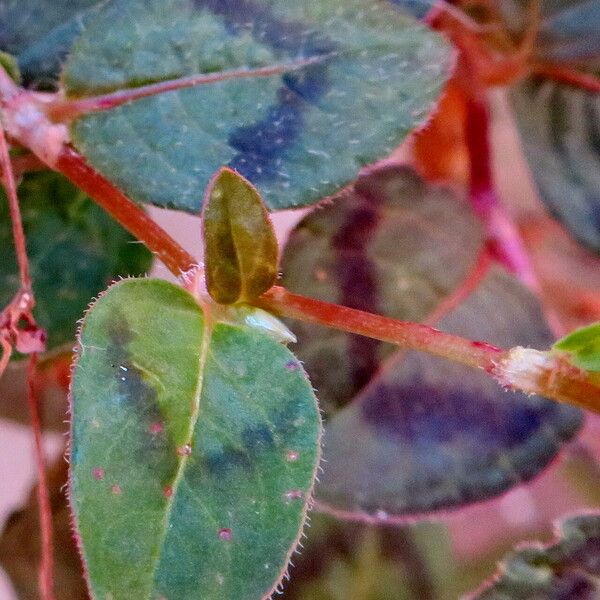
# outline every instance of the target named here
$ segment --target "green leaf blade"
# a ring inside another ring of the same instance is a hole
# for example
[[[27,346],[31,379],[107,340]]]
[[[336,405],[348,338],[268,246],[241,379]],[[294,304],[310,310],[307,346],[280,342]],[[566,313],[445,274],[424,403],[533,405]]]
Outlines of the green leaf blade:
[[[277,275],[278,245],[274,230],[265,207],[259,194],[248,181],[230,169],[221,169],[212,180],[206,194],[203,213],[203,225],[204,257],[207,288],[212,298],[219,303],[251,302],[275,284]]]
[[[204,1],[134,2],[114,0],[74,46],[63,77],[68,95],[80,97],[187,75],[315,61],[307,67],[268,77],[236,79],[145,99],[114,110],[82,117],[72,124],[72,138],[91,163],[136,200],[196,212],[205,187],[213,173],[224,164],[233,168],[255,184],[272,210],[311,204],[334,192],[357,174],[361,167],[391,152],[416,125],[424,122],[453,66],[453,55],[441,38],[402,14],[392,5],[356,0],[344,3],[278,0],[239,3]]]
[[[100,293],[110,281],[121,276],[144,274],[151,267],[152,255],[143,245],[134,242],[134,238],[60,174],[48,172],[25,174],[18,190],[36,303],[34,314],[40,326],[47,330],[49,350],[67,343],[72,346],[75,339],[76,323],[92,298]],[[18,270],[14,253],[11,221],[4,192],[0,189],[0,240],[3,250],[0,260],[0,306],[6,306],[18,288]]]
[[[82,329],[80,354],[72,388],[73,424],[71,494],[92,591],[98,599],[110,593],[115,600],[145,598],[255,599],[270,593],[281,577],[303,524],[319,452],[320,423],[315,398],[298,362],[284,346],[249,328],[216,323],[209,333],[198,305],[186,292],[164,281],[132,280],[116,284],[96,303],[87,316]]]
[[[555,343],[553,347],[558,350],[569,352],[574,363],[581,368],[591,371],[600,372],[600,321],[585,327],[575,330]]]

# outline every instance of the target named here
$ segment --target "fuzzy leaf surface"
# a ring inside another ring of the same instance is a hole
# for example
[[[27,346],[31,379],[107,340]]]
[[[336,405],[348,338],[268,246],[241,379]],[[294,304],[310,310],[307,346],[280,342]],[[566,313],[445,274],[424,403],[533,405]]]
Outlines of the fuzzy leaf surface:
[[[328,413],[324,439],[324,470],[316,489],[317,501],[337,511],[384,520],[465,505],[495,496],[541,471],[582,424],[580,411],[534,396],[505,392],[487,375],[425,354],[398,352],[394,346],[305,324],[294,328],[298,338],[297,352],[319,393],[320,403]],[[480,228],[469,207],[448,192],[426,185],[413,171],[392,166],[358,178],[353,191],[305,218],[293,232],[283,255],[284,284],[292,291],[405,320],[424,320],[469,277],[483,243]],[[490,269],[464,301],[447,311],[435,326],[450,332],[504,346],[519,345],[547,348],[552,342],[537,301],[511,277],[498,268]]]
[[[77,322],[92,298],[102,291],[111,280],[120,276],[139,275],[149,269],[152,257],[143,245],[133,243],[133,237],[62,176],[48,172],[26,174],[18,190],[36,302],[34,312],[39,324],[48,331],[48,349],[74,340]],[[3,250],[0,256],[0,306],[6,306],[18,289],[19,281],[12,237],[11,221],[4,191],[0,189],[0,246]]]
[[[581,328],[569,334],[554,344],[554,348],[571,353],[573,362],[578,366],[589,371],[596,371],[600,372],[600,322],[596,322],[586,327]]]
[[[17,56],[19,65],[25,84],[39,88],[55,87],[60,67],[74,39],[82,32],[93,17],[102,3],[97,0],[26,0],[3,0],[0,4],[0,49]]]
[[[207,288],[212,298],[223,305],[238,302],[250,302],[272,287],[277,277],[278,257],[278,244],[270,218],[260,196],[252,185],[240,175],[229,169],[221,169],[209,185],[203,211],[203,226],[204,258]]]
[[[72,389],[71,499],[94,597],[130,600],[165,597],[171,600],[257,600],[271,593],[283,574],[303,524],[319,454],[320,419],[313,391],[298,361],[282,344],[249,327],[214,323],[209,331],[197,302],[181,288],[160,280],[128,280],[116,284],[92,306],[83,323]]]
[[[242,0],[112,0],[75,43],[64,73],[65,90],[70,97],[81,97],[199,73],[210,73],[312,62],[304,67],[266,77],[239,78],[144,99],[117,109],[82,117],[72,125],[73,140],[89,161],[135,200],[197,213],[203,192],[212,174],[224,164],[235,169],[257,186],[269,207],[275,210],[314,203],[352,179],[362,166],[388,154],[417,125],[426,119],[451,69],[454,60],[448,45],[391,4],[361,0],[322,0]]]
[[[539,600],[591,600],[600,596],[600,567],[598,558],[600,550],[600,516],[596,514],[583,514],[566,519],[560,524],[556,542],[548,546],[532,545],[524,547],[512,553],[502,565],[502,570],[495,579],[482,590],[471,596],[471,600],[524,600],[532,598]]]
[[[600,254],[600,94],[543,77],[529,77],[517,85],[511,92],[510,97],[522,139],[525,153],[542,198],[550,210],[570,231],[578,240]],[[542,18],[535,48],[535,59],[561,65],[590,74],[600,75],[600,5],[594,0],[557,0],[540,4]],[[510,28],[521,36],[527,26],[527,8],[530,3],[523,0],[504,0],[500,3]]]

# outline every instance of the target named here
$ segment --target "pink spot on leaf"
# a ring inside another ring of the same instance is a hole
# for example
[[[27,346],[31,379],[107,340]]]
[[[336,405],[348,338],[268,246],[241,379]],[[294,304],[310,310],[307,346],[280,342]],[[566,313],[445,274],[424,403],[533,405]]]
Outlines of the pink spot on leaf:
[[[180,456],[187,456],[191,455],[192,451],[192,449],[191,445],[187,444],[185,444],[185,445],[178,448],[176,453]]]
[[[294,450],[289,450],[286,454],[286,460],[290,462],[294,462],[298,460],[299,456],[299,452],[298,452]]]
[[[148,430],[151,434],[158,434],[163,432],[164,428],[162,423],[160,422],[154,422],[149,425]]]
[[[298,489],[291,489],[293,490],[289,490],[283,494],[284,500],[289,503],[295,500],[303,499],[304,497],[304,493],[302,490]]]
[[[96,467],[92,469],[92,475],[94,479],[99,480],[103,480],[105,476],[105,469],[100,467]]]
[[[118,484],[117,486],[116,484],[111,487],[111,493],[115,495],[119,495],[122,493],[122,489]]]
[[[165,498],[171,498],[173,494],[173,490],[172,486],[165,486],[163,489],[163,494]]]
[[[218,536],[220,540],[226,541],[230,541],[231,540],[233,536],[232,531],[230,528],[220,528],[218,532]]]

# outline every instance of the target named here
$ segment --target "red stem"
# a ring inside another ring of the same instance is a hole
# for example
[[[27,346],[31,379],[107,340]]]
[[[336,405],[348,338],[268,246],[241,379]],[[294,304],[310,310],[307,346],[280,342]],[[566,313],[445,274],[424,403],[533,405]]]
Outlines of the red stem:
[[[38,480],[37,491],[37,497],[41,536],[41,558],[39,574],[39,590],[41,600],[54,600],[53,583],[53,571],[54,567],[53,546],[52,511],[45,467],[44,452],[42,442],[42,426],[40,417],[38,400],[34,383],[37,358],[36,354],[32,354],[28,359],[27,380],[27,398],[31,415],[31,424],[34,436],[35,459],[36,463]]]
[[[115,186],[89,165],[81,155],[71,147],[64,146],[58,158],[56,168],[92,198],[137,239],[143,242],[150,250],[154,252],[170,271],[178,276],[194,267],[197,263],[196,259],[186,251],[144,212],[142,208],[132,201]]]
[[[571,85],[593,93],[600,93],[600,79],[594,75],[586,73],[579,72],[570,68],[550,63],[544,63],[540,62],[533,65],[531,70],[534,75],[539,75],[553,79],[559,82]]]
[[[451,334],[445,333],[425,324],[406,322],[366,312],[313,299],[295,294],[282,287],[275,286],[255,301],[255,305],[278,315],[315,323],[398,345],[404,348],[423,351],[473,367],[491,371],[505,351],[484,342],[472,341]]]
[[[473,208],[485,224],[492,249],[497,258],[511,270],[524,283],[533,290],[538,290],[538,283],[524,246],[516,227],[504,209],[496,193],[493,181],[489,140],[489,113],[484,94],[466,94],[466,105],[467,113],[465,129],[466,142],[470,161],[470,197]]]
[[[82,98],[77,100],[58,100],[47,106],[47,113],[53,121],[67,121],[89,113],[113,109],[124,104],[143,98],[160,94],[171,91],[178,90],[235,79],[261,77],[267,77],[279,75],[299,69],[324,60],[328,56],[319,56],[295,62],[253,69],[240,69],[206,74],[204,73],[160,82],[133,88],[124,89],[98,96]]]
[[[19,270],[20,284],[20,288],[22,292],[30,292],[31,288],[31,280],[26,248],[26,244],[17,194],[16,185],[4,130],[0,126],[0,166],[2,170],[2,179],[4,187],[6,191],[10,214],[17,261]]]

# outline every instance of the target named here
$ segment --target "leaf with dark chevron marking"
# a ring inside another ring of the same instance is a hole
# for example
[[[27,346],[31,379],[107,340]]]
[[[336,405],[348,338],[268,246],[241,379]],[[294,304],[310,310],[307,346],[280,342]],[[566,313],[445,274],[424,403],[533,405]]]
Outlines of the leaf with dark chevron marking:
[[[501,569],[493,581],[468,598],[472,600],[586,600],[594,600],[600,597],[600,515],[593,513],[579,515],[566,519],[559,525],[556,542],[546,546],[539,544],[525,546],[514,552],[503,562]]]
[[[233,168],[255,184],[272,210],[315,203],[354,178],[362,166],[390,153],[408,133],[427,118],[453,66],[453,53],[441,37],[390,4],[367,0],[141,0],[111,0],[74,45],[62,77],[68,97],[82,97],[195,74],[274,67],[273,75],[238,78],[140,100],[113,110],[81,117],[71,126],[74,143],[88,160],[135,200],[197,213],[209,177],[224,164]]]
[[[581,413],[574,408],[534,396],[504,392],[488,375],[424,354],[397,352],[393,346],[303,323],[294,328],[298,338],[297,354],[304,362],[328,415],[324,440],[324,470],[317,488],[317,501],[339,512],[385,519],[430,512],[488,499],[539,473],[581,426]],[[283,257],[284,282],[292,291],[408,320],[423,320],[466,279],[472,281],[478,252],[484,247],[480,227],[467,205],[441,189],[429,187],[409,169],[391,166],[358,178],[353,190],[305,218],[292,233]],[[516,345],[546,347],[553,342],[536,299],[499,267],[493,267],[462,302],[436,323],[443,330],[505,346]]]
[[[526,156],[542,198],[552,212],[580,242],[600,254],[600,94],[543,77],[530,77],[515,86],[510,95]],[[540,3],[542,17],[535,47],[535,60],[548,61],[590,74],[600,75],[600,3],[593,0],[559,0]],[[523,35],[526,29],[529,0],[503,0],[498,4],[503,10],[510,29],[517,35]]]
[[[127,280],[115,284],[92,305],[83,322],[71,390],[70,495],[90,590],[96,599],[139,600],[162,597],[171,600],[253,600],[269,597],[282,578],[303,526],[319,457],[320,417],[313,391],[300,363],[284,346],[255,328],[205,320],[196,300],[184,290],[163,280]]]

